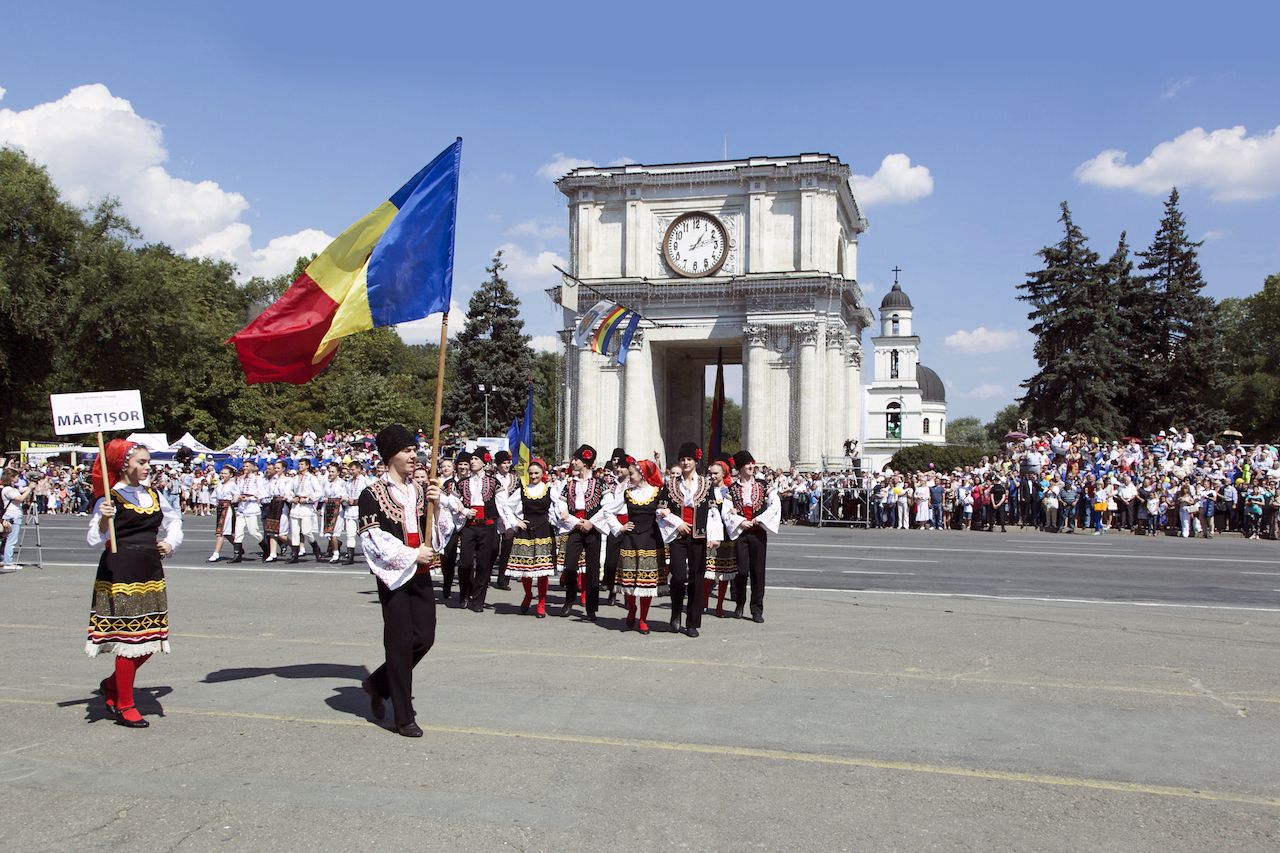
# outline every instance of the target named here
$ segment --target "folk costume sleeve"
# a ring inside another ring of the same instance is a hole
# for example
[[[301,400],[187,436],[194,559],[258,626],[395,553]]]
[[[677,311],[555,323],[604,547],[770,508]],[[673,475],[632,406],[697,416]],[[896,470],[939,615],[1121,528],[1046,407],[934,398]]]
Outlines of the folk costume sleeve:
[[[708,543],[719,543],[724,541],[726,533],[722,512],[726,498],[726,492],[723,486],[717,486],[714,493],[714,497],[708,511],[706,533]]]
[[[602,510],[604,517],[601,529],[609,535],[615,537],[621,536],[625,522],[621,519],[626,517],[627,511],[625,499],[626,485],[621,483],[612,491],[607,493],[602,505]]]
[[[512,491],[501,490],[497,496],[496,503],[500,520],[503,530],[509,530],[516,529],[517,524],[523,520],[523,503],[522,490],[518,488]]]
[[[769,488],[766,509],[757,519],[758,523],[772,533],[778,533],[781,514],[780,500],[775,489]]]
[[[371,571],[389,590],[395,590],[407,583],[417,573],[417,549],[405,544],[398,536],[382,527],[382,523],[387,517],[388,496],[384,494],[381,502],[374,493],[382,484],[375,484],[362,491],[359,501],[359,530],[362,548]]]

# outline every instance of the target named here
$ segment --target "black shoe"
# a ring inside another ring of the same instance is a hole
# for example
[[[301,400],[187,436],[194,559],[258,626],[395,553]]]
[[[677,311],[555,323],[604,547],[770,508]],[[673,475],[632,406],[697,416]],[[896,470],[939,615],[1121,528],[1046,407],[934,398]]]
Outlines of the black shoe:
[[[744,611],[744,605],[740,603],[735,607],[734,614],[733,618],[738,619],[742,619]]]
[[[567,617],[571,614],[573,606],[573,599],[571,598],[562,604],[561,608],[558,614],[561,617]]]
[[[691,638],[697,638],[699,635],[699,631],[697,628],[689,627],[686,631],[687,636]]]
[[[312,547],[312,551],[315,561],[318,562],[322,559],[322,554],[318,544],[313,543]]]
[[[683,630],[680,616],[678,615],[672,618],[670,622],[670,628],[673,633],[682,633]]]
[[[342,562],[346,565],[353,565],[355,557],[355,552],[353,548],[347,552],[346,559]]]
[[[132,721],[127,719],[122,715],[126,711],[135,709],[133,705],[128,707],[115,708],[116,718],[115,723],[123,727],[139,729],[144,728],[148,728],[151,724],[144,718]]]
[[[759,624],[764,623],[764,618],[762,614],[754,614],[752,617],[752,621]]]
[[[586,614],[587,621],[592,622],[597,622],[597,613],[594,611],[588,611]]]
[[[610,591],[610,592],[607,598],[604,602],[605,606],[617,606],[616,595],[616,591]]]
[[[236,545],[234,555],[230,562],[233,563],[239,563],[243,562],[244,556],[244,550],[242,545]]]
[[[287,562],[290,564],[296,564],[300,562],[299,554],[295,551]]]
[[[522,615],[526,615],[530,612],[531,604],[529,603],[522,603],[520,606],[520,611]]]
[[[470,604],[468,609],[472,612],[479,613],[484,613],[484,604],[479,602],[474,603]]]
[[[370,710],[371,714],[376,720],[380,721],[385,718],[385,700],[376,692],[368,679],[361,681],[361,689],[369,696],[370,702]]]
[[[504,591],[510,591],[511,587],[510,583],[504,581],[503,583],[496,585],[496,589]]]
[[[418,738],[423,736],[423,730],[414,721],[399,727],[397,731],[401,736],[413,738]]]

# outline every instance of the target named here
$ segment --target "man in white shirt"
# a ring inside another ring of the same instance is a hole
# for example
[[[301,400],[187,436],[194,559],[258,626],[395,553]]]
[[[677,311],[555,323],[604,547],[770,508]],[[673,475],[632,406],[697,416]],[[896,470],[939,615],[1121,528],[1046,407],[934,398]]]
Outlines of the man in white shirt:
[[[302,552],[309,541],[316,562],[320,561],[320,554],[316,530],[316,504],[323,499],[324,489],[323,484],[318,477],[311,472],[311,465],[308,459],[301,459],[298,464],[299,473],[294,488],[294,494],[290,508],[290,542],[293,551],[289,563],[298,563]]]
[[[262,502],[269,500],[267,482],[258,472],[256,463],[251,460],[245,460],[237,485],[237,502],[235,506],[234,553],[231,563],[238,563],[244,560],[244,541],[247,536],[254,540],[254,544],[260,547],[263,539],[263,531],[261,522]]]

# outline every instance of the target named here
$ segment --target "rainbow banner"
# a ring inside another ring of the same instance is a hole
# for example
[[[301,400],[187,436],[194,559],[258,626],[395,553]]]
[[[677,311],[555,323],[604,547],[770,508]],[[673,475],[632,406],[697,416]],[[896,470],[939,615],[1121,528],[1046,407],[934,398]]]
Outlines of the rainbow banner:
[[[280,298],[232,338],[248,383],[277,382],[304,384],[326,368],[332,360],[342,338],[365,330],[416,320],[450,309],[461,143],[461,137],[384,202],[340,234],[304,271]]]
[[[615,333],[623,326],[626,319],[631,312],[619,305],[616,305],[604,315],[599,326],[593,334],[591,344],[591,351],[607,356],[609,346]]]

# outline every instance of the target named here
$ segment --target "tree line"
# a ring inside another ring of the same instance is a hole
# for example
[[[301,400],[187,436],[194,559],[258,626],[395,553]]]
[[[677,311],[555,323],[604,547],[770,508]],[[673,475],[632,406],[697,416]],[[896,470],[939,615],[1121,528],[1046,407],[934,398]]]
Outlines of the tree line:
[[[291,274],[239,283],[231,264],[183,256],[166,245],[147,242],[110,197],[84,210],[63,201],[45,170],[17,150],[0,148],[0,441],[3,451],[16,450],[18,440],[51,438],[48,394],[139,387],[146,409],[148,429],[176,435],[188,430],[205,442],[220,447],[240,435],[257,436],[266,430],[375,429],[392,421],[430,431],[439,354],[436,344],[408,345],[389,327],[346,338],[329,369],[306,385],[269,384],[247,385],[228,338],[282,293],[311,259],[302,257]],[[561,372],[558,355],[533,352],[519,318],[519,302],[503,280],[500,253],[490,268],[490,277],[471,300],[468,322],[447,352],[445,421],[456,430],[478,435],[483,425],[483,398],[467,389],[481,375],[502,391],[490,398],[490,431],[504,434],[513,417],[524,412],[528,377],[535,381],[535,452],[550,453],[554,436],[556,387]]]
[[[1197,258],[1201,242],[1190,239],[1176,187],[1165,200],[1162,218],[1147,248],[1134,253],[1123,231],[1112,253],[1104,261],[1074,221],[1067,202],[1060,203],[1062,238],[1037,252],[1044,265],[1017,285],[1018,299],[1028,305],[1038,371],[1021,385],[1026,391],[1016,404],[1001,411],[986,431],[992,436],[1022,417],[1029,418],[1033,428],[1057,427],[1099,436],[1147,436],[1176,426],[1192,429],[1198,436],[1210,437],[1231,426],[1251,441],[1275,441],[1280,429],[1280,354],[1265,344],[1267,332],[1280,329],[1280,274],[1268,277],[1261,292],[1246,298],[1217,300],[1202,294],[1206,283]],[[949,438],[954,437],[955,421],[949,427]]]

